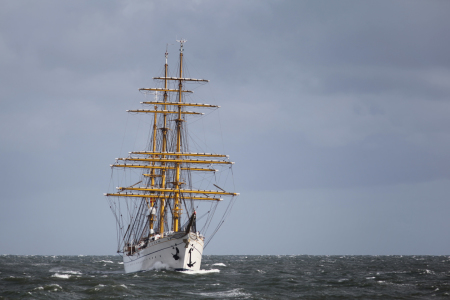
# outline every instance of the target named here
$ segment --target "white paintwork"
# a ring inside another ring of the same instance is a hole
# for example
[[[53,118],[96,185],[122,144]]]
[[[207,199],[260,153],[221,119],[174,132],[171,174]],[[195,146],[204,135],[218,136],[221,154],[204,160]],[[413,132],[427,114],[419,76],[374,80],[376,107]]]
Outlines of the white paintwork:
[[[125,251],[123,258],[125,273],[129,273],[153,269],[156,267],[166,267],[175,270],[200,270],[203,248],[204,244],[203,237],[197,234],[192,232],[188,234],[180,232],[163,237],[155,241],[149,242],[146,248],[139,250],[132,255],[128,255]]]

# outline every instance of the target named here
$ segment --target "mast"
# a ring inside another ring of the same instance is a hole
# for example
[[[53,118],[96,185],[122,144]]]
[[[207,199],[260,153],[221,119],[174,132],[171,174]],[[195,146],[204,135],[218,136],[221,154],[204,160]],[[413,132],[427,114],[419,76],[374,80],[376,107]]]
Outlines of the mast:
[[[179,229],[179,219],[181,214],[180,201],[180,194],[178,191],[182,183],[180,182],[181,162],[176,162],[176,175],[175,179],[174,186],[176,190],[174,199],[173,220],[173,231],[177,232]],[[178,105],[178,119],[176,120],[177,140],[176,148],[176,152],[181,153],[181,136],[182,122],[183,122],[181,110],[182,110],[182,105]],[[177,41],[180,42],[180,54],[179,77],[179,82],[178,103],[181,104],[182,102],[182,86],[183,88],[182,82],[183,50],[183,44],[187,41],[182,39]]]
[[[161,237],[165,236],[164,235],[164,228],[165,206],[165,198],[163,192],[160,202],[161,206],[160,211],[160,220],[159,229]],[[168,79],[167,81],[168,73],[168,45],[166,45],[165,60],[165,69],[164,90],[165,88],[164,94],[164,98],[163,102],[166,103],[168,94],[167,89],[168,91]],[[168,130],[167,125],[167,113],[163,113],[163,128],[161,128],[163,134],[162,151],[163,153],[167,151],[167,134]],[[165,189],[166,181],[166,169],[162,168],[161,171],[161,188]],[[164,105],[164,110],[167,111],[167,105]],[[166,158],[164,154],[160,157],[163,159]],[[166,163],[162,163],[161,166],[164,167]]]
[[[156,203],[155,198],[150,198],[150,204],[149,211],[150,209],[149,220],[149,235],[153,234],[154,220],[155,212],[154,214],[155,201]],[[153,135],[153,151],[156,152],[157,122],[157,113],[155,112],[154,116]],[[151,185],[153,189],[155,186],[155,169],[152,169],[150,174],[151,178]],[[158,92],[155,92],[155,101],[157,98]],[[157,110],[157,105],[155,105],[154,108],[156,112]],[[153,165],[154,167],[156,162],[152,162],[152,167]],[[153,158],[156,158],[156,155],[152,155]],[[149,205],[148,203],[147,201],[147,205]]]

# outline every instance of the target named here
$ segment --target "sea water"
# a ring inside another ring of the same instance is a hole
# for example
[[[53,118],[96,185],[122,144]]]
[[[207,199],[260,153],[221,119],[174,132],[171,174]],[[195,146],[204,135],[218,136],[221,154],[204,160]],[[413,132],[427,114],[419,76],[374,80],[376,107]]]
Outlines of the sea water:
[[[305,255],[261,256],[244,255],[228,256],[204,256],[200,272],[175,272],[166,269],[165,265],[159,264],[153,270],[125,275],[120,256],[25,256],[3,255],[0,258],[0,299],[168,299],[342,299],[450,299],[450,256],[309,256]]]

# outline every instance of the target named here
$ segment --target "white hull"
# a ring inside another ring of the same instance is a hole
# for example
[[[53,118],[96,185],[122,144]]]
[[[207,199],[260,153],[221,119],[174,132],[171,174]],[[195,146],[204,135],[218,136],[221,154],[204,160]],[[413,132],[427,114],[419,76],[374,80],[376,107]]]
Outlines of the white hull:
[[[200,268],[204,244],[203,237],[193,232],[187,234],[183,232],[178,232],[153,241],[149,241],[147,247],[141,249],[129,256],[125,251],[123,258],[125,273],[130,273],[164,267],[174,270],[199,270]]]

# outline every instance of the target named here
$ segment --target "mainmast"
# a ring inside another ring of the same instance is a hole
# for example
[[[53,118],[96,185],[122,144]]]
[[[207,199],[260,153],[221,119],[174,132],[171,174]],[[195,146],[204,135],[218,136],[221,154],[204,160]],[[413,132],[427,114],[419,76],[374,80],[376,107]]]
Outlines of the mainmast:
[[[167,106],[165,103],[167,103],[168,91],[168,79],[167,81],[168,73],[168,45],[166,45],[165,60],[165,67],[164,92],[164,111],[167,111]],[[167,125],[167,113],[163,113],[163,127],[161,128],[163,135],[162,149],[161,152],[163,153],[167,152],[167,134],[168,130]],[[165,206],[165,200],[164,193],[162,193],[163,197],[160,202],[161,206],[160,211],[160,221],[159,228],[161,236],[163,238],[164,228]],[[166,175],[165,162],[162,162],[161,165],[163,167],[161,170],[161,188],[165,189],[166,181]],[[160,157],[163,159],[166,158],[164,154]]]
[[[181,214],[180,201],[180,193],[178,192],[182,184],[180,181],[181,162],[176,162],[176,176],[174,184],[175,190],[176,190],[174,199],[173,220],[173,230],[176,232],[179,228],[179,219]],[[181,104],[182,102],[182,88],[183,86],[182,81],[183,75],[182,77],[183,55],[183,44],[187,41],[182,39],[177,41],[180,42],[180,54],[179,77],[179,82],[178,103]],[[178,119],[175,120],[176,122],[177,137],[176,152],[181,153],[181,135],[182,123],[184,120],[181,115],[182,105],[178,105]]]

